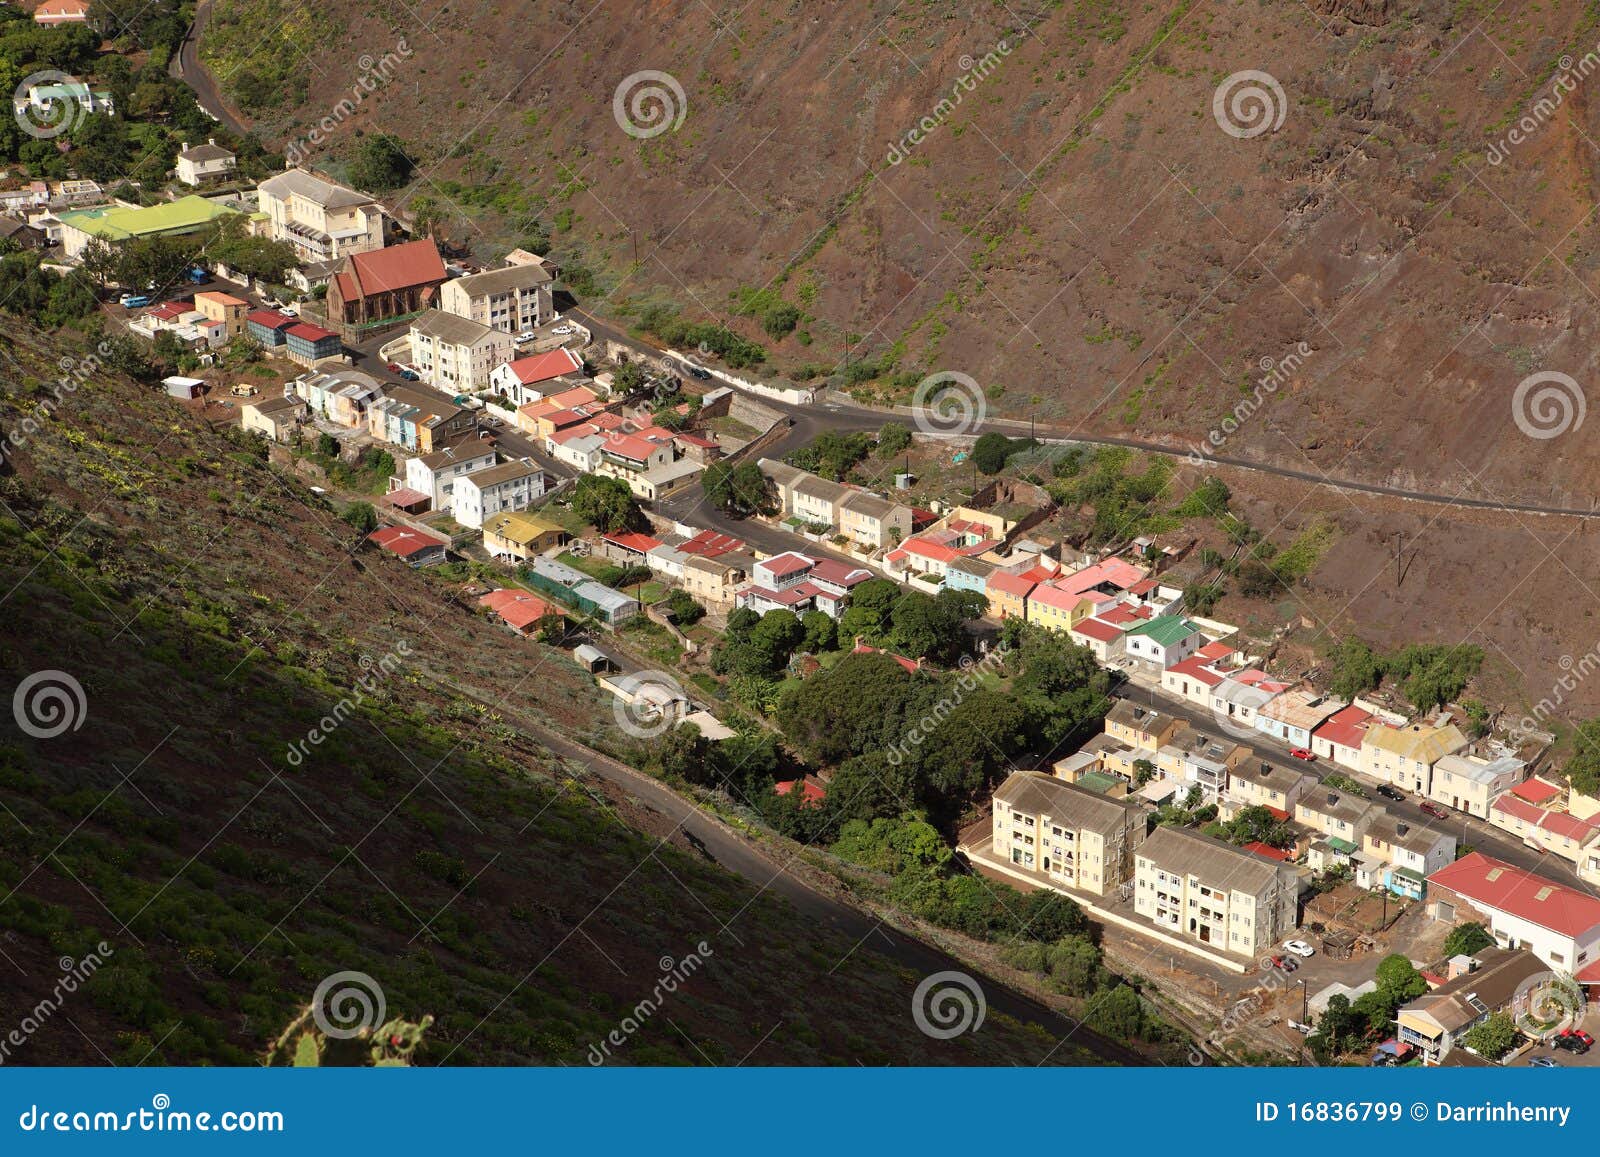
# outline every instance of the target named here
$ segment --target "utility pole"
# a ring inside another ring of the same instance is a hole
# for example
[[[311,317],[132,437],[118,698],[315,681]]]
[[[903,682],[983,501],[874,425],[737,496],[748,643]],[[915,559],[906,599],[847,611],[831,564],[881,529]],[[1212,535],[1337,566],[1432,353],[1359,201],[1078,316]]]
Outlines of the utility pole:
[[[1302,989],[1302,997],[1303,999],[1301,1024],[1309,1024],[1309,1018],[1308,989],[1306,980],[1303,977],[1300,982]]]
[[[1396,566],[1396,582],[1397,588],[1401,585],[1402,577],[1402,563],[1404,531],[1396,531],[1396,552],[1395,556]]]

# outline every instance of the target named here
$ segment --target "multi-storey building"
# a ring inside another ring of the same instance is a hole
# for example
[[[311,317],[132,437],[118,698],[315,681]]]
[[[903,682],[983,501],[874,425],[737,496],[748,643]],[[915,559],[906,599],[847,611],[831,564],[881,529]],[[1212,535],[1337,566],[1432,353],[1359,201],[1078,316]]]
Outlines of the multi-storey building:
[[[546,322],[554,312],[552,298],[554,279],[549,268],[539,264],[509,265],[503,268],[458,278],[445,283],[440,292],[440,308],[453,315],[473,321],[508,335],[516,335],[533,330]]]
[[[1189,830],[1159,826],[1135,852],[1135,911],[1164,932],[1208,945],[1231,955],[1253,957],[1272,948],[1298,925],[1299,875],[1291,868]]]
[[[1057,779],[1043,772],[1019,771],[1009,776],[994,795],[993,826],[993,854],[1018,867],[1041,872],[1049,884],[1103,896],[1133,877],[1133,856],[1145,841],[1147,822],[1142,808]]]

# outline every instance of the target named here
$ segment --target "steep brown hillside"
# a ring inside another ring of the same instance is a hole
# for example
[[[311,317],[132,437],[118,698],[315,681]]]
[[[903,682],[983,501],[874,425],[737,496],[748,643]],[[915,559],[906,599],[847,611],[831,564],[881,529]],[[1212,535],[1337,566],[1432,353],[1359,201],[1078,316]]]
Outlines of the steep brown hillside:
[[[1580,502],[1596,487],[1595,422],[1553,439],[1527,437],[1513,420],[1513,390],[1533,371],[1564,372],[1583,390],[1595,381],[1594,142],[1600,130],[1587,87],[1600,27],[1594,5],[1567,0],[1529,6],[1438,0],[1120,4],[749,4],[722,14],[698,2],[535,4],[521,0],[429,10],[423,26],[402,9],[331,0],[317,18],[341,33],[311,37],[306,100],[255,109],[273,139],[298,140],[403,38],[391,79],[319,132],[311,154],[334,167],[374,128],[398,134],[419,165],[400,201],[445,215],[450,232],[491,253],[542,222],[561,251],[598,271],[613,311],[652,298],[725,320],[771,346],[774,368],[838,367],[847,342],[902,374],[898,391],[931,369],[975,374],[997,411],[1197,441],[1254,391],[1264,369],[1303,348],[1228,444],[1231,452],[1386,481]],[[641,69],[669,72],[685,94],[681,126],[643,140],[621,131],[611,105],[620,82]],[[283,24],[269,0],[217,0],[216,51],[232,73]],[[773,344],[753,318],[734,317],[731,291],[767,288],[803,312],[797,333]],[[1236,134],[1221,130],[1212,103],[1225,77],[1263,70],[1267,131],[1247,136],[1258,108],[1234,86],[1222,94]]]

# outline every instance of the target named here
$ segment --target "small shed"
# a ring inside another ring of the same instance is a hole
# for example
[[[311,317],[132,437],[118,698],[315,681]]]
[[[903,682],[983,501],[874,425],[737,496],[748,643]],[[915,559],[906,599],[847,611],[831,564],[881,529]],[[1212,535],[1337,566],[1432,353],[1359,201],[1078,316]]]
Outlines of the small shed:
[[[203,379],[174,375],[163,379],[162,385],[169,396],[185,400],[189,400],[199,396],[205,384]]]
[[[597,648],[590,644],[581,644],[573,650],[573,658],[590,673],[594,673],[607,670],[611,664],[609,658]]]

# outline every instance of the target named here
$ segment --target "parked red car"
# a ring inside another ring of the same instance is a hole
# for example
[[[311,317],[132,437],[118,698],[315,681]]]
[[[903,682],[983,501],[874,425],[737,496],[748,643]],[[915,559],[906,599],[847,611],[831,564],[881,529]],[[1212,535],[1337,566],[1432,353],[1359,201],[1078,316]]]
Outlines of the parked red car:
[[[1297,748],[1292,750],[1290,754],[1295,758],[1309,762],[1315,761],[1317,757],[1314,753],[1309,750],[1302,748]]]
[[[1593,1046],[1595,1037],[1581,1029],[1568,1027],[1557,1035],[1562,1038],[1572,1038],[1587,1046]]]
[[[389,372],[399,374],[402,368],[399,364],[393,363],[388,363],[386,368]]]
[[[1437,819],[1450,819],[1449,812],[1439,804],[1431,801],[1422,801],[1419,805],[1420,809],[1425,813]]]

